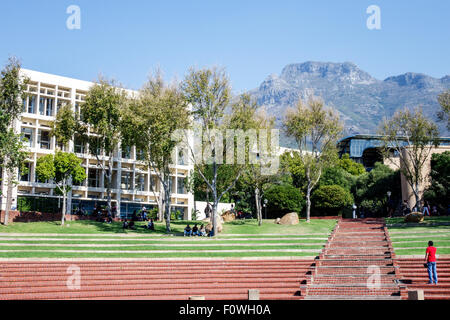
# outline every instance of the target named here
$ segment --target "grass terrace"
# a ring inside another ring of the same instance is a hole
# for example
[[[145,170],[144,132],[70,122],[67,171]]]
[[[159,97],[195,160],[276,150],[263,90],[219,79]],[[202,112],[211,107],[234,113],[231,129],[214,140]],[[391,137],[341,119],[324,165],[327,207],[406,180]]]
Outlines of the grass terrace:
[[[0,226],[0,258],[181,258],[204,257],[283,257],[290,256],[294,257],[303,256],[313,257],[319,254],[323,247],[336,222],[335,220],[312,220],[309,224],[302,220],[297,226],[283,226],[275,224],[273,220],[265,220],[262,226],[258,227],[256,219],[226,223],[224,227],[224,232],[214,238],[198,237],[183,237],[183,230],[187,223],[193,225],[196,221],[175,221],[171,224],[173,233],[167,234],[165,230],[165,223],[155,222],[155,231],[149,231],[143,228],[146,222],[136,222],[136,230],[123,230],[120,222],[108,224],[91,221],[68,221],[65,226],[61,226],[59,222],[14,223],[8,226]]]
[[[402,218],[394,218],[386,219],[387,225],[391,224],[394,226],[388,227],[393,246],[397,255],[425,255],[425,250],[429,241],[432,240],[437,248],[437,255],[450,255],[450,217],[445,216],[443,217],[425,217],[424,221],[418,224],[404,223]]]

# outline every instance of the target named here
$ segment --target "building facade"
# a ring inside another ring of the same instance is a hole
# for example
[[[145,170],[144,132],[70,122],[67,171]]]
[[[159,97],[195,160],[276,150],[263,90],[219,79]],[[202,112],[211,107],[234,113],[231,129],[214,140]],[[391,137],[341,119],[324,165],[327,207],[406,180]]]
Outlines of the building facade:
[[[384,158],[380,150],[382,145],[381,137],[376,135],[354,135],[340,140],[337,145],[339,155],[348,154],[350,158],[356,162],[363,164],[366,170],[370,171],[374,166],[376,162],[381,162],[388,166],[394,170],[398,169],[400,165],[400,156],[395,152],[391,152],[389,157]],[[428,158],[423,167],[422,172],[422,176],[425,177],[425,182],[421,186],[419,192],[421,199],[425,189],[427,188],[430,182],[428,179],[431,169],[431,160],[432,154],[438,153],[442,153],[446,151],[450,151],[450,138],[442,137],[440,140],[440,146],[432,148]],[[415,197],[412,188],[402,173],[400,182],[402,192],[401,196],[403,200],[407,200],[410,207],[413,208],[415,205]],[[403,156],[406,158],[405,150],[403,150]],[[405,140],[405,147],[407,147],[407,143]]]
[[[12,209],[19,209],[23,199],[30,203],[44,203],[59,207],[62,202],[55,192],[55,186],[47,181],[39,181],[35,171],[37,159],[48,154],[53,154],[58,149],[76,154],[82,161],[82,165],[85,170],[87,179],[74,187],[68,196],[68,212],[74,213],[80,208],[89,213],[93,210],[95,204],[100,205],[106,204],[106,184],[105,175],[98,163],[96,157],[88,152],[89,146],[82,143],[80,139],[75,136],[66,150],[50,135],[51,125],[60,107],[66,104],[71,104],[75,112],[79,111],[89,89],[95,83],[23,69],[22,74],[30,79],[27,91],[29,95],[23,103],[23,112],[20,120],[16,122],[15,128],[16,132],[21,132],[27,140],[27,145],[30,156],[26,164],[28,169],[26,174],[17,173],[19,184],[14,188]],[[113,160],[112,198],[113,202],[122,218],[145,206],[148,209],[157,208],[157,201],[161,187],[155,172],[146,166],[140,153],[135,147],[122,147],[118,145]],[[190,219],[194,203],[194,195],[186,190],[185,181],[193,168],[181,150],[177,150],[175,162],[171,167],[171,211],[178,213],[177,219]],[[2,179],[1,192],[1,209],[5,210],[7,186],[6,179]],[[108,163],[108,159],[100,154],[99,158],[106,169]],[[5,172],[1,172],[1,177],[6,177]]]

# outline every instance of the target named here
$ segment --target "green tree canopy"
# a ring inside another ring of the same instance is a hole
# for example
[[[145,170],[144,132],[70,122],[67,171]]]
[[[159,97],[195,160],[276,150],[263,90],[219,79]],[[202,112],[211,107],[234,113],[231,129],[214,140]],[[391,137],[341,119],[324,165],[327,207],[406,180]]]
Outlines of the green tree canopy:
[[[338,185],[322,185],[315,190],[312,195],[314,206],[321,214],[328,215],[337,215],[342,212],[345,208],[349,208],[353,203],[353,197],[349,191]]]
[[[57,151],[55,155],[51,154],[41,157],[37,160],[36,169],[36,174],[39,180],[44,181],[51,180],[56,186],[56,191],[63,195],[63,206],[61,222],[63,226],[66,212],[66,200],[67,194],[72,188],[72,183],[75,182],[79,183],[86,179],[85,169],[81,166],[82,160],[72,153],[68,153]]]

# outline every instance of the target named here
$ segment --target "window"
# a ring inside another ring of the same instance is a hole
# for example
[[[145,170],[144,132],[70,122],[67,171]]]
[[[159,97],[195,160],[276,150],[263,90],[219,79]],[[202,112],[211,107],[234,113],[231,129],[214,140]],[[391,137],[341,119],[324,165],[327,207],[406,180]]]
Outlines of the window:
[[[177,193],[180,194],[185,194],[186,192],[185,186],[184,184],[185,178],[179,177],[177,179]]]
[[[41,149],[50,149],[50,132],[39,129],[38,134],[38,144],[39,144]]]
[[[24,137],[27,140],[26,145],[32,148],[33,146],[33,132],[34,130],[30,128],[22,128],[22,133]]]
[[[25,163],[24,165],[25,169],[23,173],[23,175],[21,171],[23,170],[19,170],[19,175],[20,181],[25,182],[30,182],[31,172],[31,163]]]
[[[131,157],[131,147],[125,146],[123,146],[122,149],[122,158],[125,159],[130,159]]]
[[[131,184],[132,180],[131,173],[129,172],[122,172],[121,179],[121,189],[124,190],[131,190],[132,188]]]
[[[82,140],[82,139],[79,135],[75,135],[74,142],[74,151],[75,153],[84,154],[85,152],[85,145]]]
[[[52,98],[47,98],[46,105],[46,116],[53,116],[54,99]]]
[[[41,97],[39,101],[39,111],[40,115],[51,116],[53,116],[54,99],[52,98],[47,98]]]
[[[99,170],[93,169],[89,169],[88,174],[88,186],[91,187],[98,188],[100,179],[99,178]]]
[[[143,150],[136,150],[136,160],[140,161],[144,161],[145,159],[145,155]]]
[[[144,174],[138,173],[136,173],[135,176],[135,189],[138,191],[145,191],[145,178]]]
[[[29,97],[23,100],[23,112],[25,113],[29,113],[34,114],[35,112],[36,96],[29,96]]]
[[[39,111],[40,115],[44,115],[45,111],[45,98],[41,97],[39,100]]]

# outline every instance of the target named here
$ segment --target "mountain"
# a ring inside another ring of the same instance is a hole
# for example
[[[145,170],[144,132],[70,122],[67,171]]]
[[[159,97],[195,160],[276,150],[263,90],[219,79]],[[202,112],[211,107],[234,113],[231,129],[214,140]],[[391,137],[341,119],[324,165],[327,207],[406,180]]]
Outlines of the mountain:
[[[280,75],[273,74],[266,78],[259,87],[249,92],[257,100],[258,104],[266,108],[269,114],[275,116],[277,124],[280,128],[286,108],[290,106],[295,106],[299,99],[307,100],[311,96],[321,97],[325,104],[337,110],[345,124],[345,134],[350,135],[360,133],[376,133],[380,121],[386,116],[392,116],[397,109],[405,107],[412,108],[418,106],[422,107],[425,115],[434,120],[440,108],[436,97],[450,87],[450,75],[439,79],[417,73],[407,73],[402,75],[390,77],[383,81],[375,78],[351,62],[340,63],[322,62],[304,62],[306,63],[288,65],[282,70]],[[284,139],[281,144],[285,146],[294,146],[291,140]],[[445,135],[445,124],[439,125]]]

